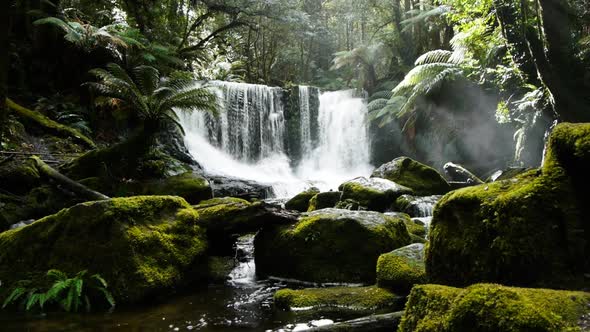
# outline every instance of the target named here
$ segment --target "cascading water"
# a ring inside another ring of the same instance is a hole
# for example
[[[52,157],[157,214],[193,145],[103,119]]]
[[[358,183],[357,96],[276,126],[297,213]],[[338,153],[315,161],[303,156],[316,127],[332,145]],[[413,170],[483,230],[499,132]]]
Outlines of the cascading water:
[[[185,142],[191,154],[208,173],[236,177],[271,185],[277,197],[287,197],[292,196],[312,185],[324,190],[336,189],[339,184],[354,177],[368,175],[372,169],[369,163],[369,143],[366,125],[366,105],[363,99],[354,97],[352,91],[325,92],[319,96],[318,142],[315,147],[312,138],[310,100],[310,87],[299,87],[298,116],[299,124],[290,127],[285,118],[283,99],[284,90],[261,85],[221,82],[215,82],[221,102],[221,112],[217,115],[193,112],[179,114],[180,122],[186,134]],[[298,129],[301,151],[301,159],[294,170],[286,147],[288,128]]]

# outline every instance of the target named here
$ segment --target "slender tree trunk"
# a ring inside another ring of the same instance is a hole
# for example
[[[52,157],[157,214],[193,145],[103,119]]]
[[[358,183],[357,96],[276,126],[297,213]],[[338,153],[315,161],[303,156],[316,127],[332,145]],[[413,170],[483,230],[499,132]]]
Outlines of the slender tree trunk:
[[[6,125],[7,117],[6,94],[6,86],[8,70],[8,59],[9,55],[8,44],[8,39],[10,24],[9,22],[11,9],[13,2],[12,0],[4,0],[0,5],[0,79],[0,142]],[[0,144],[0,151],[2,148]]]

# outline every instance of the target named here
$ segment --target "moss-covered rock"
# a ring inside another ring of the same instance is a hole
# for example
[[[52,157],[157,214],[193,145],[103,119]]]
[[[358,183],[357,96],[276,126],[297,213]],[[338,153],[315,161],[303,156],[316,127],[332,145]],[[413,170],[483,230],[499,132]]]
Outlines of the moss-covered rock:
[[[447,181],[443,178],[441,174],[434,169],[428,166],[407,157],[399,157],[390,162],[383,164],[373,172],[372,177],[388,179],[389,180],[412,189],[418,195],[429,195],[444,194],[451,190]]]
[[[25,194],[35,187],[39,186],[42,182],[41,177],[35,165],[31,159],[27,159],[25,160],[15,160],[8,162],[2,164],[0,168],[0,189],[13,194],[20,195]]]
[[[133,303],[207,275],[205,251],[207,247],[204,229],[198,225],[198,215],[183,198],[168,196],[141,196],[82,203],[39,220],[28,226],[0,234],[0,279],[4,288],[0,291],[0,298],[4,297],[9,288],[18,280],[28,279],[34,282],[41,279],[49,269],[55,268],[71,274],[87,269],[91,272],[101,274],[109,283],[110,289],[119,303]]]
[[[381,254],[409,244],[411,240],[403,219],[384,215],[376,212],[333,209],[323,209],[302,215],[296,225],[279,227],[264,227],[255,237],[255,257],[257,272],[261,276],[269,275],[318,282],[366,282],[371,283],[375,281],[375,269],[377,258]]]
[[[403,298],[394,294],[388,290],[374,286],[366,287],[340,287],[318,288],[312,288],[296,290],[290,289],[284,289],[277,291],[274,295],[274,300],[275,306],[283,310],[302,309],[313,309],[334,308],[373,312],[382,309],[394,310],[399,309],[401,303],[403,307]]]
[[[291,224],[295,222],[298,215],[297,213],[292,213],[269,206],[263,202],[259,202],[251,203],[242,199],[230,197],[216,198],[204,201],[193,207],[198,212],[201,225],[206,228],[208,237],[211,244],[210,250],[214,253],[224,255],[228,255],[233,254],[233,244],[238,236],[250,233],[254,233],[264,226]]]
[[[406,295],[414,285],[426,282],[426,278],[424,260],[424,244],[419,243],[416,243],[400,248],[380,256],[377,262],[377,286],[387,288]]]
[[[212,189],[208,180],[197,174],[191,172],[187,172],[181,174],[160,179],[155,179],[139,181],[121,181],[116,179],[95,177],[83,179],[79,182],[92,189],[113,197],[125,197],[141,195],[169,195],[178,196],[183,198],[192,204],[196,204],[204,200],[211,199],[213,195]]]
[[[588,279],[583,275],[590,271],[590,240],[590,224],[587,220],[589,206],[585,201],[590,194],[588,184],[590,180],[590,124],[575,125],[562,124],[557,126],[551,136],[545,163],[541,171],[532,171],[508,180],[462,189],[449,193],[440,201],[435,209],[429,236],[430,243],[426,253],[426,267],[429,278],[434,282],[462,286],[482,281],[525,286],[537,286],[557,288],[578,288],[588,284]]]
[[[236,266],[236,261],[234,257],[228,256],[211,256],[208,260],[208,276],[210,281],[215,282],[221,283],[227,280],[231,272]]]
[[[291,210],[295,210],[301,212],[306,212],[308,209],[310,204],[310,200],[321,191],[316,187],[312,187],[298,194],[285,203],[285,208]]]
[[[478,331],[485,332],[508,331],[533,331],[537,332],[562,331],[580,331],[578,324],[581,317],[588,312],[588,307],[590,303],[590,293],[509,287],[492,284],[477,284],[464,289],[435,285],[420,285],[413,288],[406,305],[406,309],[398,331],[403,332],[425,332]]]
[[[373,211],[384,211],[394,203],[397,198],[404,194],[413,194],[412,190],[389,180],[378,178],[369,178],[359,177],[344,183],[339,186],[339,189],[342,193],[341,198],[342,202],[349,199],[358,202],[361,206]]]
[[[335,191],[331,191],[329,192],[325,192],[319,193],[312,197],[310,201],[309,200],[309,205],[308,212],[310,212],[321,209],[335,207],[338,203],[343,192]]]
[[[405,224],[408,231],[411,235],[415,235],[420,237],[424,239],[426,235],[426,230],[425,226],[414,221],[409,215],[405,213],[392,212],[388,212],[384,215],[390,216],[401,219]]]

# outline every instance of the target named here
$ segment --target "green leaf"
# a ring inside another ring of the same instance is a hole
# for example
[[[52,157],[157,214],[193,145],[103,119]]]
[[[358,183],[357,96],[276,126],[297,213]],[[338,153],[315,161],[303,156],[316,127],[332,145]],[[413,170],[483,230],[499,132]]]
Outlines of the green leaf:
[[[16,287],[5,300],[2,307],[3,308],[7,307],[8,305],[13,303],[17,301],[21,296],[27,292],[27,289],[23,287]]]

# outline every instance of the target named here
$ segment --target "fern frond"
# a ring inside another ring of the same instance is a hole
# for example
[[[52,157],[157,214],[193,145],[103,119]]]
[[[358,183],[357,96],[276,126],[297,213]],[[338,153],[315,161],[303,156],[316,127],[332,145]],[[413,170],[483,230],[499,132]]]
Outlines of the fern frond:
[[[27,289],[23,287],[16,287],[5,300],[1,308],[5,308],[9,305],[15,302],[24,295],[27,291]]]
[[[63,272],[59,270],[55,269],[52,269],[48,271],[46,275],[49,277],[59,281],[59,280],[63,280],[67,279],[67,275]]]
[[[367,111],[370,113],[381,110],[383,108],[387,105],[388,99],[382,98],[380,99],[376,99],[370,102],[367,106]]]
[[[389,89],[384,91],[380,91],[376,92],[370,96],[369,101],[370,102],[371,102],[378,99],[387,99],[391,98],[392,94],[392,91],[391,91],[395,86]]]
[[[427,64],[438,63],[443,63],[448,62],[453,54],[453,52],[445,50],[439,50],[435,50],[427,52],[421,55],[415,62],[416,66]]]

